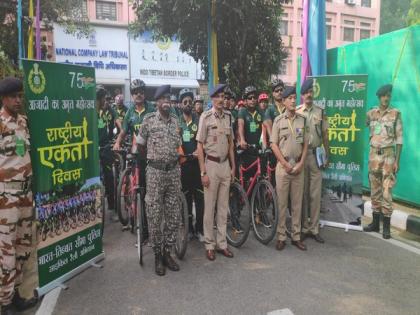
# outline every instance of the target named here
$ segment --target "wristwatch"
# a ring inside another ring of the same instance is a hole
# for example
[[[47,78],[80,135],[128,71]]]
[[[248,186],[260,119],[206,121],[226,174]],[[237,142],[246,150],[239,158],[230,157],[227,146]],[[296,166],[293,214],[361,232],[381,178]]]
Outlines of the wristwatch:
[[[206,172],[202,172],[200,173],[201,177],[205,176],[207,173]]]

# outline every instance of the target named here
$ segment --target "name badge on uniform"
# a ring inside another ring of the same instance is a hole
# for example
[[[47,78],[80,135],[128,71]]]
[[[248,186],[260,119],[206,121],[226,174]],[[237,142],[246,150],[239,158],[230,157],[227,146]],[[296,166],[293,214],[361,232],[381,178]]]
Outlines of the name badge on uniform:
[[[257,128],[257,124],[255,122],[251,122],[250,127],[250,131],[251,133],[255,133]]]
[[[381,133],[381,124],[378,122],[377,122],[374,128],[374,132],[377,136],[378,135]]]
[[[191,134],[189,130],[184,130],[183,135],[183,142],[190,142],[191,136]]]
[[[98,128],[100,129],[105,128],[105,123],[101,117],[99,120],[98,118]]]
[[[16,136],[15,143],[16,147],[15,151],[18,156],[22,157],[24,156],[26,151],[25,142],[24,140],[17,137]]]

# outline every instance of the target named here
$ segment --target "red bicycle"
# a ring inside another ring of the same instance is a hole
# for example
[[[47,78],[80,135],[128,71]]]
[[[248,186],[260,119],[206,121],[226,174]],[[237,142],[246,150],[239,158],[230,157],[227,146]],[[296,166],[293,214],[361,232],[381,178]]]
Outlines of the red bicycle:
[[[270,157],[272,153],[271,149],[262,150],[255,145],[249,145],[246,150],[236,150],[241,161],[244,154],[257,157],[249,166],[244,166],[240,162],[239,173],[239,181],[241,185],[246,191],[246,195],[250,198],[251,210],[251,219],[256,238],[263,244],[268,244],[274,237],[276,232],[278,220],[278,206],[276,192],[271,182],[273,181],[275,176],[272,176],[275,171],[275,167],[271,167],[270,162]],[[255,173],[246,179],[245,173]]]

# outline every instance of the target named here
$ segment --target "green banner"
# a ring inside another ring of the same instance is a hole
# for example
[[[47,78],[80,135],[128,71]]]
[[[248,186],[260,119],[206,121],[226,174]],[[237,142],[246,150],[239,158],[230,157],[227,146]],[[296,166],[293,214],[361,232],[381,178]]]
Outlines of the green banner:
[[[31,141],[31,158],[34,175],[33,187],[36,215],[39,223],[38,234],[38,271],[40,288],[69,272],[102,253],[102,241],[101,228],[103,212],[103,205],[100,186],[99,169],[98,132],[97,125],[95,68],[28,60],[23,60],[25,98]]]
[[[314,77],[314,104],[324,109],[328,120],[329,154],[329,166],[323,173],[323,195],[322,204],[323,210],[321,216],[322,220],[348,224],[360,224],[362,197],[361,199],[363,178],[364,139],[366,116],[367,84],[368,75],[344,75],[342,76],[326,76]]]

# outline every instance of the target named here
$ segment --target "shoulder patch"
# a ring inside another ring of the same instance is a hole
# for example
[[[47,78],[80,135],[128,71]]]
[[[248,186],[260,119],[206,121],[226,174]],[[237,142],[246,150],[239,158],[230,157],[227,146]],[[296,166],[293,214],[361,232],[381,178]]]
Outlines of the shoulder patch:
[[[149,119],[153,117],[155,117],[156,112],[150,112],[152,113],[148,113],[145,115],[143,120],[145,120]]]

